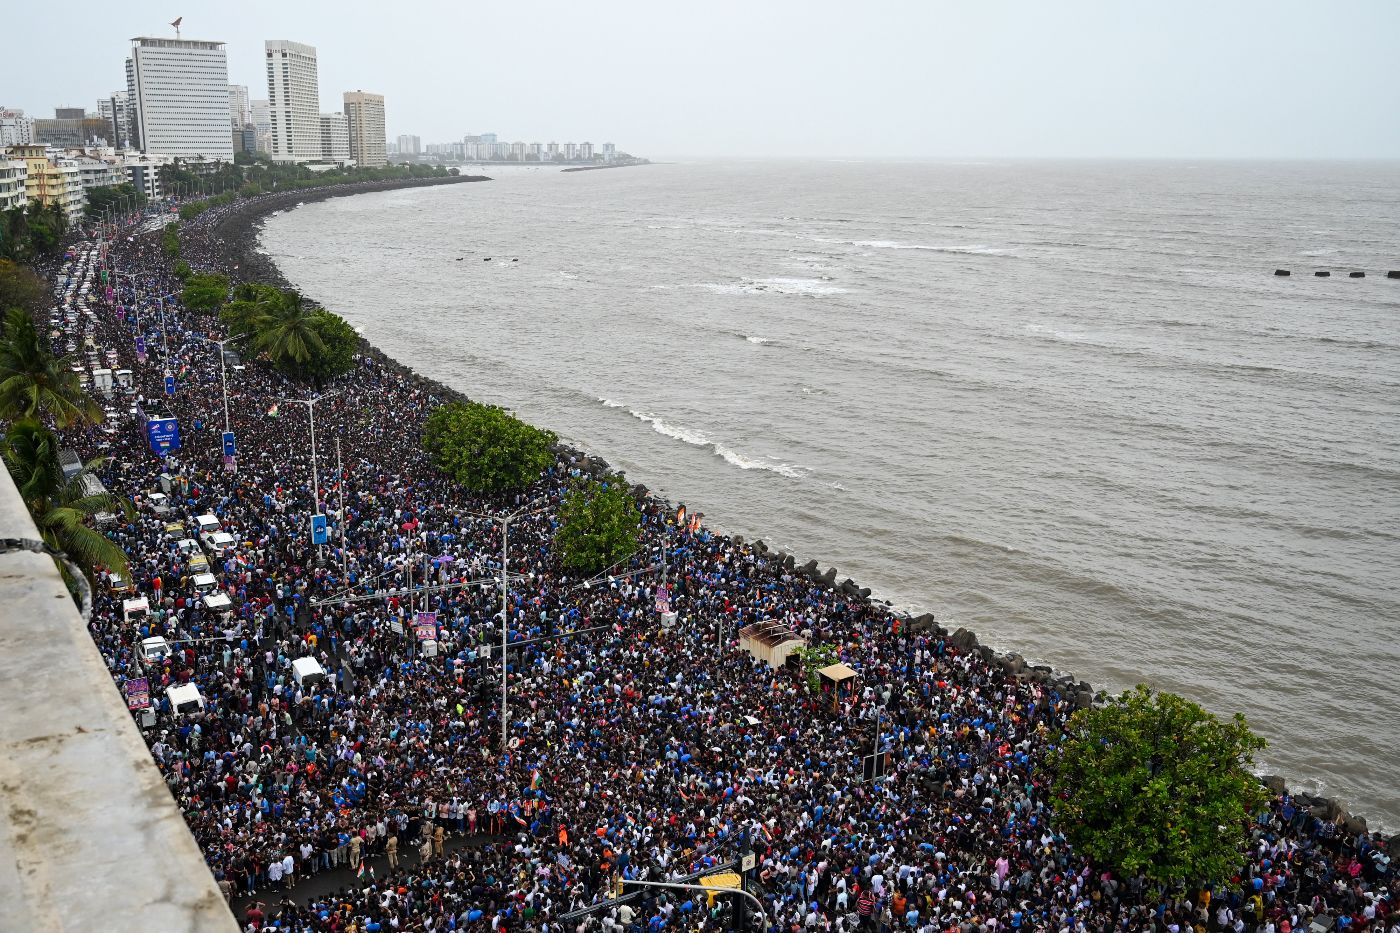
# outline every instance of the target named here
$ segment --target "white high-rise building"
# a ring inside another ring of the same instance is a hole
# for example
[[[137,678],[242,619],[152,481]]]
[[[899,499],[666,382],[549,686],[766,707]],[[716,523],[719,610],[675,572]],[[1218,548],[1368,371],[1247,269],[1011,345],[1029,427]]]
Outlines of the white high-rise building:
[[[602,146],[602,154],[604,162],[613,162],[616,158],[616,148],[614,143],[604,143]]]
[[[98,101],[98,113],[110,126],[109,136],[115,148],[126,148],[129,144],[130,136],[128,119],[129,107],[128,94],[123,91],[116,91]]]
[[[357,90],[343,93],[344,111],[349,122],[350,156],[360,167],[381,167],[387,164],[387,159],[384,99],[382,95]]]
[[[398,154],[408,156],[416,156],[421,154],[421,136],[404,134],[397,137],[397,142]]]
[[[313,161],[321,158],[321,129],[316,48],[287,40],[265,40],[268,95],[270,115],[271,154],[274,161]]]
[[[226,50],[223,42],[145,37],[133,38],[132,55],[126,62],[131,143],[149,154],[226,161],[234,159],[230,132]]]
[[[32,144],[34,140],[33,118],[26,116],[24,110],[0,108],[0,147]]]
[[[321,135],[320,154],[321,159],[342,164],[349,162],[351,157],[349,122],[344,113],[320,113],[320,131]]]
[[[232,128],[240,128],[252,124],[252,117],[248,87],[243,85],[228,85],[230,120]]]

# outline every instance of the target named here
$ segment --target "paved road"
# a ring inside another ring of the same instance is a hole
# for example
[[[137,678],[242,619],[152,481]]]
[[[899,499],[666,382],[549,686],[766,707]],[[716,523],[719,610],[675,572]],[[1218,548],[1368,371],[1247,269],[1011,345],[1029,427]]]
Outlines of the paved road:
[[[230,903],[235,917],[242,921],[248,908],[258,901],[264,902],[264,909],[270,916],[275,914],[277,904],[285,897],[301,905],[311,898],[320,897],[353,885],[357,879],[356,872],[348,867],[348,859],[347,866],[300,878],[294,887],[282,892],[267,888],[260,889],[253,895],[236,896]],[[481,848],[490,844],[496,837],[479,834],[474,836],[449,837],[445,842],[445,851],[450,853],[465,848]],[[399,850],[399,869],[418,867],[421,863],[416,845],[406,845],[401,838]],[[366,866],[364,880],[369,881],[371,867],[375,877],[382,879],[388,874],[388,856],[380,855],[363,860]]]

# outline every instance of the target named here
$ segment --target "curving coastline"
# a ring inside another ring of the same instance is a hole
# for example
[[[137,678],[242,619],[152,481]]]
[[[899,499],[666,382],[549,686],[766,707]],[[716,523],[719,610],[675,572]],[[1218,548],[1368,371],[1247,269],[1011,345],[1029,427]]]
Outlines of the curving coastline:
[[[191,229],[205,228],[210,235],[206,247],[216,252],[218,263],[228,269],[237,268],[235,275],[292,287],[271,258],[258,250],[258,233],[266,216],[305,202],[352,194],[485,179],[459,178],[408,182],[381,183],[325,190],[269,195],[237,203],[187,225]],[[911,630],[944,637],[949,645],[982,658],[985,662],[1000,667],[1008,677],[1048,686],[1072,698],[1076,706],[1087,706],[1104,696],[1088,683],[1044,665],[1030,665],[1016,652],[999,653],[980,643],[977,634],[962,627],[951,632],[938,625],[931,613],[902,619]],[[1333,798],[1289,790],[1283,776],[1260,775],[1260,781],[1277,797],[1289,793],[1300,811],[1335,825],[1349,835],[1369,833],[1366,818],[1352,814],[1344,803]],[[761,539],[748,545],[753,551],[779,561],[788,571],[854,599],[871,602],[870,591],[849,578],[841,580],[834,566],[823,570],[816,559],[799,564],[797,556],[768,548]],[[445,398],[464,398],[463,393],[421,375],[367,342],[362,342],[363,350],[433,394]],[[605,460],[561,444],[583,470],[595,475],[611,470]],[[649,493],[645,486],[633,485],[634,492],[661,509],[672,504]],[[1400,833],[1394,833],[1386,843],[1391,853],[1400,856]],[[744,538],[734,535],[728,539],[738,546],[744,546]]]

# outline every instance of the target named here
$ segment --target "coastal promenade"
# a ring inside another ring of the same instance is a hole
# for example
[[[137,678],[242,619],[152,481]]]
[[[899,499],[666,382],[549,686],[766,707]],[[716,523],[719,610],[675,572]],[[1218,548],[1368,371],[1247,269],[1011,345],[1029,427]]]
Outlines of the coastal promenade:
[[[969,631],[946,632],[930,617],[900,619],[854,584],[764,546],[675,524],[671,505],[634,488],[644,512],[644,555],[587,587],[559,566],[552,547],[553,512],[575,475],[606,473],[606,464],[566,447],[536,485],[516,496],[472,497],[437,473],[417,444],[423,418],[453,394],[364,345],[353,371],[325,386],[315,417],[321,461],[312,463],[304,400],[311,392],[253,361],[228,380],[238,471],[224,471],[220,455],[221,387],[218,322],[167,299],[179,289],[155,234],[81,246],[82,280],[94,284],[104,263],[130,275],[97,305],[96,339],[137,374],[139,396],[182,424],[184,446],[162,464],[132,423],[65,435],[83,456],[112,455],[101,480],[136,503],[139,515],[112,533],[133,560],[132,583],[151,600],[151,615],[132,624],[122,618],[120,596],[99,587],[91,633],[113,678],[125,688],[136,676],[139,638],[158,633],[180,647],[147,672],[159,722],[143,736],[213,874],[240,908],[320,867],[279,909],[289,930],[369,928],[564,929],[557,916],[604,902],[616,876],[666,879],[751,853],[771,919],[786,925],[848,930],[886,913],[910,930],[941,931],[965,922],[1052,930],[1165,929],[1191,925],[1285,933],[1319,916],[1383,928],[1395,902],[1395,842],[1371,833],[1331,802],[1278,792],[1257,820],[1245,869],[1203,905],[1199,890],[1153,892],[1138,878],[1091,871],[1049,823],[1046,754],[1067,715],[1094,699],[1089,686],[990,652]],[[182,257],[198,270],[280,282],[253,242],[259,216],[310,198],[300,191],[221,206],[180,227]],[[832,650],[860,676],[857,690],[838,703],[754,662],[733,638],[738,627],[762,619],[782,619]],[[235,537],[233,549],[210,560],[227,612],[199,599],[169,524],[210,514]],[[725,906],[658,898],[639,913],[677,930],[725,929]],[[476,648],[502,639],[531,642],[509,658],[510,747],[500,749],[500,663]],[[487,517],[542,502],[510,529],[512,586],[500,614],[500,524]],[[679,620],[669,629],[657,620],[652,554],[665,554]],[[403,858],[398,871],[346,877],[348,859],[382,850],[392,835]],[[498,840],[421,859],[408,849],[441,830]],[[193,720],[168,708],[165,687],[195,685],[207,708]],[[419,651],[408,636],[411,611],[435,612],[436,654]],[[891,772],[878,785],[861,781],[860,758],[876,745],[892,754]],[[324,555],[306,537],[309,514],[329,512],[331,529]],[[300,683],[290,661],[314,657],[330,676],[324,684]],[[167,474],[173,512],[156,514],[151,500]],[[137,307],[150,363],[134,358]],[[179,377],[175,395],[163,391],[161,357]]]

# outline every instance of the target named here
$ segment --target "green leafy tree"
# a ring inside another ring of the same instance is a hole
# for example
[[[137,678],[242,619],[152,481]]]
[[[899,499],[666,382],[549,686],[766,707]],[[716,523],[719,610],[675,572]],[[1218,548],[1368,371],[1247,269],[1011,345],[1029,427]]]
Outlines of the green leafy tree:
[[[17,307],[32,312],[39,312],[49,304],[49,295],[44,283],[30,268],[8,260],[0,260],[0,310]]]
[[[1072,716],[1053,762],[1055,773],[1053,804],[1057,825],[1077,850],[1099,864],[1129,875],[1140,872],[1158,884],[1219,882],[1227,878],[1243,863],[1252,811],[1266,799],[1261,784],[1249,771],[1254,752],[1265,747],[1265,741],[1251,732],[1242,714],[1224,723],[1194,703],[1171,693],[1155,693],[1141,685],[1105,706],[1083,709]]]
[[[83,487],[81,474],[65,484],[58,458],[59,439],[35,420],[24,419],[14,423],[6,433],[0,454],[30,512],[42,539],[52,550],[64,553],[91,579],[99,567],[128,575],[128,557],[119,546],[90,526],[89,522],[98,512],[117,512],[123,509],[109,493],[88,494]]]
[[[817,672],[840,661],[839,653],[834,646],[826,644],[801,645],[794,649],[793,653],[801,659],[805,678],[810,688],[814,691],[820,690],[820,678]]]
[[[556,435],[526,424],[498,407],[469,402],[442,405],[428,417],[424,426],[423,443],[437,467],[473,492],[491,492],[525,487],[536,481],[553,462]]]
[[[354,356],[359,344],[359,337],[348,323],[338,315],[323,309],[318,309],[312,313],[312,327],[320,342],[320,348],[305,365],[305,371],[319,386],[341,374],[349,371],[354,365]]]
[[[40,335],[30,314],[20,308],[11,308],[4,316],[0,342],[0,418],[13,420],[51,417],[58,426],[66,427],[81,421],[96,423],[102,420],[101,409],[92,398],[83,392],[76,373],[72,369],[72,357],[55,358]]]
[[[196,311],[211,312],[221,307],[228,300],[229,288],[228,280],[224,275],[213,274],[191,275],[186,281],[181,296],[181,300],[185,307]]]
[[[179,227],[177,222],[173,221],[165,225],[162,235],[162,243],[163,249],[167,256],[173,259],[178,259],[180,255]]]
[[[640,516],[634,499],[625,483],[617,476],[604,481],[586,479],[575,483],[566,496],[560,510],[560,523],[554,535],[564,566],[589,574],[598,573],[630,557],[637,550],[640,534]]]
[[[93,188],[85,191],[86,200],[85,215],[88,219],[96,218],[108,208],[119,204],[126,207],[145,205],[146,197],[131,183],[124,183],[119,185]]]
[[[232,301],[221,311],[221,319],[233,335],[243,339],[254,353],[261,354],[283,372],[296,378],[307,378],[320,366],[321,355],[327,352],[321,336],[322,329],[332,330],[332,326],[317,317],[318,311],[307,304],[297,292],[264,285],[243,285],[235,289]],[[334,368],[333,361],[324,364],[329,370]]]

